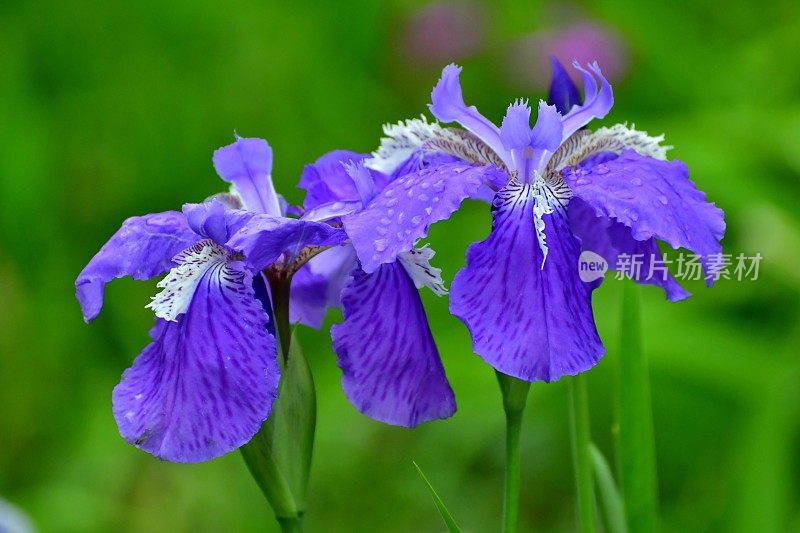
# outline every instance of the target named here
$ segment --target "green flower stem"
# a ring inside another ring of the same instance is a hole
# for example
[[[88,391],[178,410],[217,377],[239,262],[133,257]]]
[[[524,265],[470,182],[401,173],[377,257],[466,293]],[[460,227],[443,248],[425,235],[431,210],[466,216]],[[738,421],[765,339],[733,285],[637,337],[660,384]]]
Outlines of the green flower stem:
[[[303,533],[302,519],[302,515],[298,517],[290,518],[278,518],[282,533]]]
[[[497,372],[498,381],[501,389],[506,422],[506,449],[505,482],[503,517],[503,532],[508,533],[516,533],[518,529],[519,515],[520,467],[520,435],[523,416],[531,383]]]
[[[269,417],[251,441],[240,449],[244,459],[252,475],[273,509],[283,532],[301,532],[306,505],[306,494],[312,457],[316,418],[316,400],[314,382],[307,362],[296,339],[292,339],[289,318],[289,280],[271,280],[271,292],[276,330],[280,347],[278,359],[281,367],[281,378],[278,394]]]
[[[626,282],[623,289],[622,321],[619,360],[618,396],[616,402],[618,428],[617,443],[617,457],[620,485],[629,530],[637,532],[652,532],[657,530],[657,512],[658,506],[656,464],[648,363],[643,349],[639,297],[639,287],[631,282]]]
[[[277,334],[280,349],[279,352],[282,356],[280,359],[282,366],[285,365],[290,354],[291,336],[291,329],[289,315],[291,281],[283,278],[277,279],[270,278],[270,289],[273,307],[275,322],[275,327]]]
[[[590,423],[585,374],[579,374],[567,380],[569,402],[571,443],[576,483],[577,505],[580,531],[584,533],[592,533],[596,531],[594,500],[594,487],[593,468],[590,444]]]

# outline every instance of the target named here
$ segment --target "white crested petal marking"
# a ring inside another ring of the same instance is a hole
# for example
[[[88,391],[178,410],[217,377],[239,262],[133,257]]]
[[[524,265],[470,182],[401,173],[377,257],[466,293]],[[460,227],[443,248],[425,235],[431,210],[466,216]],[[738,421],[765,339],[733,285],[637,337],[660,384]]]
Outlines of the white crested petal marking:
[[[419,150],[425,141],[435,136],[444,129],[437,123],[429,123],[423,114],[419,119],[410,119],[393,124],[384,124],[383,131],[385,136],[381,139],[379,148],[373,153],[371,158],[366,159],[364,163],[366,167],[389,175],[400,165],[410,157],[415,151]]]
[[[593,154],[604,152],[620,153],[631,148],[641,155],[661,160],[667,160],[667,151],[673,147],[661,144],[664,140],[664,135],[652,136],[642,131],[636,130],[634,125],[617,124],[611,127],[604,127],[592,132],[584,130],[576,132],[563,143],[549,161],[546,173],[555,173],[566,167],[576,165]]]
[[[442,296],[448,293],[441,275],[441,269],[433,267],[429,262],[435,255],[435,251],[427,245],[419,248],[414,248],[410,251],[399,254],[398,258],[416,287],[419,289],[423,287],[427,287],[438,296]]]
[[[157,317],[170,321],[175,321],[179,315],[186,312],[188,308],[198,283],[208,269],[219,266],[225,263],[228,255],[225,249],[210,240],[203,240],[177,254],[172,260],[178,264],[157,285],[161,290],[146,307],[152,309]]]
[[[532,185],[534,198],[534,222],[537,239],[542,256],[542,262],[541,267],[543,270],[548,253],[548,247],[546,242],[545,225],[543,218],[544,214],[550,214],[555,211],[551,202],[551,196],[548,192],[547,185],[544,179],[540,173],[536,172],[534,181]]]
[[[410,119],[394,124],[388,124],[383,127],[384,136],[379,147],[364,163],[365,167],[390,175],[404,162],[416,153],[421,157],[427,153],[440,153],[455,156],[470,164],[492,164],[505,169],[505,163],[492,149],[476,136],[464,130],[443,127],[435,122],[428,122],[424,115],[417,119]]]

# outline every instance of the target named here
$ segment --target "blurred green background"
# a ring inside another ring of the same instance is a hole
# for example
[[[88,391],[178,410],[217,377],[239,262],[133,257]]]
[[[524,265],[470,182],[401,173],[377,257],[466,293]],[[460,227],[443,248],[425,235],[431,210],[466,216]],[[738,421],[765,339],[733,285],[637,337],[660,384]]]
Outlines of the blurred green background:
[[[206,1],[5,1],[0,7],[0,496],[25,510],[41,531],[274,531],[277,525],[237,452],[200,466],[162,463],[126,444],[118,435],[110,407],[111,389],[146,341],[153,314],[144,308],[157,282],[118,281],[108,286],[105,311],[91,326],[84,325],[73,293],[76,274],[127,216],[175,208],[223,189],[211,166],[211,151],[231,141],[233,132],[267,138],[275,150],[274,180],[290,202],[303,199],[295,184],[303,165],[330,149],[374,150],[382,124],[421,114],[441,67],[454,58],[464,65],[465,97],[497,121],[513,97],[541,98],[548,73],[539,63],[547,45],[597,54],[613,75],[617,104],[605,123],[629,121],[654,134],[665,132],[674,157],[687,161],[695,181],[727,212],[726,252],[764,255],[758,282],[721,281],[712,291],[690,283],[693,299],[670,305],[655,287],[642,287],[645,343],[650,356],[663,531],[800,531],[800,267],[800,218],[797,208],[800,191],[800,5],[796,2],[604,2],[563,5],[507,0],[495,3],[352,2],[240,2],[222,5]],[[455,417],[410,431],[382,425],[359,415],[344,399],[327,331],[302,330],[299,335],[313,366],[320,398],[318,435],[307,522],[308,531],[442,531],[434,505],[410,462],[418,461],[466,531],[495,531],[501,514],[503,433],[500,399],[493,372],[471,353],[467,330],[447,312],[447,301],[425,294],[425,305],[460,407]],[[571,531],[576,525],[564,382],[533,385],[523,435],[522,530]],[[594,297],[595,312],[608,354],[589,375],[593,436],[607,456],[613,457],[613,397],[620,325],[620,281],[607,280]],[[464,247],[488,234],[489,215],[484,205],[471,203],[450,221],[436,226],[430,237],[448,282],[462,264]],[[594,26],[595,41],[569,28]]]

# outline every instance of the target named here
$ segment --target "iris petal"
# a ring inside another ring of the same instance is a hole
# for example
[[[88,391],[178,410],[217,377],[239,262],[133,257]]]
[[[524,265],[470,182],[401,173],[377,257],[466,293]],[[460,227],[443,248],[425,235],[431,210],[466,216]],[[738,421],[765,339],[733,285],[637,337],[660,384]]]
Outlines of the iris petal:
[[[545,101],[540,101],[538,108],[537,120],[531,133],[531,146],[536,149],[545,150],[549,152],[553,152],[558,148],[561,143],[562,137],[562,118],[554,105],[548,105]]]
[[[272,216],[264,214],[252,214],[245,223],[239,226],[226,243],[228,247],[244,254],[248,264],[253,271],[260,271],[274,263],[284,254],[292,261],[306,246],[333,246],[344,243],[347,237],[343,230],[323,223]]]
[[[451,287],[450,312],[465,322],[471,333],[474,351],[493,367],[503,373],[528,381],[549,381],[584,371],[595,365],[604,352],[595,327],[591,305],[592,286],[581,281],[578,275],[579,244],[572,234],[563,212],[557,209],[542,216],[549,254],[545,263],[535,227],[534,208],[537,193],[532,185],[513,181],[495,198],[492,231],[486,240],[471,245],[467,252],[467,266],[457,273]]]
[[[281,215],[280,203],[271,178],[272,162],[272,149],[265,140],[256,138],[242,138],[237,136],[236,142],[215,151],[213,157],[213,164],[220,177],[225,181],[233,184],[248,211],[268,214],[277,216]]]
[[[707,202],[705,193],[699,191],[689,178],[687,166],[679,161],[663,161],[640,155],[632,150],[627,150],[617,158],[591,167],[568,170],[562,175],[576,196],[582,199],[595,210],[596,215],[613,218],[631,229],[631,236],[638,241],[645,241],[654,237],[666,242],[675,249],[686,248],[704,257],[722,252],[721,242],[725,230],[724,213],[712,203]],[[712,285],[713,279],[707,276],[707,284]]]
[[[355,252],[351,245],[343,245],[326,250],[313,258],[294,275],[291,286],[291,305],[290,310],[292,322],[300,322],[306,325],[317,329],[321,328],[324,317],[328,308],[335,308],[340,307],[341,293],[357,263]]]
[[[113,279],[128,276],[138,280],[145,280],[162,274],[174,266],[172,259],[177,253],[199,240],[198,235],[190,229],[181,213],[170,211],[126,219],[122,226],[89,262],[76,279],[76,294],[86,321],[92,321],[99,313],[103,305],[104,285]]]
[[[162,459],[177,462],[197,462],[209,460],[231,451],[249,441],[269,415],[277,390],[279,376],[275,340],[267,331],[268,316],[253,292],[251,275],[238,263],[218,262],[205,270],[196,287],[188,309],[172,323],[159,319],[151,332],[152,341],[125,372],[113,393],[113,411],[122,436],[130,443]]]
[[[467,106],[463,99],[459,78],[462,68],[452,64],[443,69],[441,78],[432,91],[430,109],[431,113],[443,123],[456,122],[478,137],[498,154],[506,160],[508,159],[500,135],[500,130],[479,112],[475,106]]]
[[[598,254],[606,260],[609,270],[615,270],[623,254],[640,257],[642,261],[638,268],[627,272],[637,283],[655,285],[661,287],[670,301],[675,302],[687,298],[692,295],[680,286],[669,272],[656,269],[660,266],[655,261],[664,260],[654,237],[640,242],[632,237],[630,228],[607,217],[597,216],[594,210],[580,198],[571,199],[568,209],[570,226],[581,242],[581,251],[590,251]]]
[[[575,61],[572,65],[581,72],[583,79],[584,93],[584,103],[573,107],[563,118],[563,139],[567,138],[594,119],[603,118],[611,109],[614,101],[612,88],[596,63],[589,65],[589,70],[585,69]]]
[[[531,141],[531,133],[530,120],[531,110],[527,101],[517,100],[507,108],[506,114],[501,124],[500,133],[504,147],[508,150],[521,149],[530,145]]]
[[[449,385],[427,322],[417,289],[403,267],[398,263],[381,266],[371,275],[358,268],[341,296],[345,321],[331,329],[334,346],[343,372],[342,385],[346,396],[359,411],[372,418],[389,424],[412,427],[429,420],[449,417],[456,409],[454,395]]]
[[[356,163],[367,158],[367,154],[362,154],[344,150],[336,150],[325,154],[319,158],[315,162],[304,167],[298,186],[307,191],[304,203],[305,210],[312,209],[327,203],[342,201],[359,201],[358,191],[353,180],[348,174],[344,166],[345,163],[352,162]]]
[[[428,227],[435,222],[446,219],[458,208],[463,200],[476,194],[482,184],[483,177],[491,167],[476,167],[461,163],[451,163],[424,169],[397,179],[386,186],[366,209],[343,218],[344,227],[354,246],[364,269],[368,273],[376,270],[380,264],[393,262],[399,253],[411,250],[418,239],[427,235]]]
[[[549,90],[548,103],[555,105],[557,109],[562,115],[566,115],[575,105],[580,105],[581,101],[580,94],[577,87],[571,78],[557,58],[551,56],[552,74]]]

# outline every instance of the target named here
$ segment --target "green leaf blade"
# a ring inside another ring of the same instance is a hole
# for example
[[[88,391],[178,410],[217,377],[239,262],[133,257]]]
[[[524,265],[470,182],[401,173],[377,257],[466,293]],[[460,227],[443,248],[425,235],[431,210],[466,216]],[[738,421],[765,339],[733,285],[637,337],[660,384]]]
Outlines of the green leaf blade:
[[[657,531],[658,514],[657,480],[655,454],[655,444],[652,413],[648,362],[643,347],[639,295],[639,288],[634,282],[624,283],[623,296],[621,334],[619,361],[619,375],[616,406],[618,427],[617,444],[617,456],[620,484],[628,530],[647,533]]]
[[[461,530],[455,521],[452,515],[447,508],[442,500],[439,496],[430,482],[416,462],[412,461],[412,462],[418,473],[426,485],[442,518],[450,533],[461,533]]]
[[[589,447],[592,460],[596,483],[599,503],[598,507],[605,531],[609,533],[627,533],[627,526],[625,520],[624,506],[617,486],[614,480],[611,469],[602,453],[594,444],[590,442]]]

